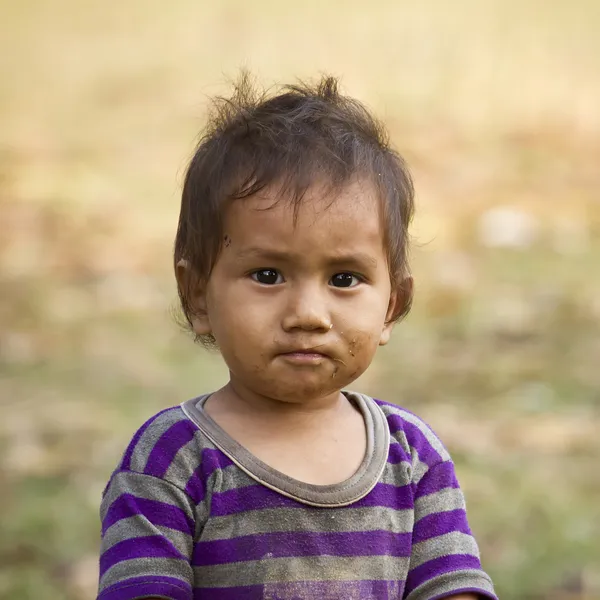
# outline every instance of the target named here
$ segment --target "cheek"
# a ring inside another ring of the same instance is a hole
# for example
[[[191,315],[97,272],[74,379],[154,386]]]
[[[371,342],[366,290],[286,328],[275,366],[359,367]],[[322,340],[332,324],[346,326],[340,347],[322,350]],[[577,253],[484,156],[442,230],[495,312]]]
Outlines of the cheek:
[[[349,363],[355,364],[356,368],[360,368],[365,361],[370,362],[377,349],[379,342],[379,338],[380,332],[374,332],[370,330],[364,330],[353,328],[345,332],[341,336],[345,343],[346,349],[348,355]]]
[[[346,338],[350,341],[353,336],[358,336],[359,341],[364,342],[368,341],[369,337],[376,337],[378,340],[384,325],[388,307],[389,300],[383,301],[379,295],[376,295],[352,310],[352,314],[345,314],[343,320],[343,326],[341,328]]]
[[[245,365],[254,370],[263,358],[264,345],[268,344],[273,335],[272,330],[273,311],[265,309],[264,302],[257,302],[244,290],[239,290],[234,285],[225,292],[209,296],[209,316],[213,334],[216,339],[224,359],[229,364]]]
[[[247,287],[241,283],[216,285],[210,290],[208,297],[208,310],[211,324],[227,335],[234,335],[245,330],[256,329],[264,319],[264,314],[261,315],[261,303],[255,301],[252,295],[248,295]]]
[[[369,331],[354,329],[343,330],[342,338],[345,349],[344,365],[342,370],[345,378],[348,382],[343,385],[347,385],[362,375],[369,367],[378,348],[379,337],[374,335]]]

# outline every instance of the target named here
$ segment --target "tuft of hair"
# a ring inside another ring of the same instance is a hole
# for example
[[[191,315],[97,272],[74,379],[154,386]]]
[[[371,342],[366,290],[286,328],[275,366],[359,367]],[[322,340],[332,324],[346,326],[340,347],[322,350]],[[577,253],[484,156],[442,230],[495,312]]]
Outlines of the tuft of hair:
[[[393,285],[401,285],[409,276],[408,251],[409,241],[408,228],[414,212],[414,191],[410,174],[403,159],[391,146],[386,129],[359,101],[341,93],[337,78],[325,75],[314,85],[305,82],[283,86],[269,93],[256,87],[248,73],[243,72],[235,84],[231,97],[218,97],[213,100],[207,123],[186,171],[174,252],[174,265],[185,259],[193,276],[177,285],[181,306],[187,325],[191,327],[194,314],[192,298],[195,287],[208,281],[223,245],[223,216],[229,202],[242,200],[272,186],[278,186],[279,196],[289,201],[295,216],[308,189],[317,182],[333,195],[354,180],[362,178],[369,181],[377,191],[381,202],[390,277]],[[404,303],[397,315],[398,320],[409,312],[412,300],[412,287],[407,285]],[[208,348],[215,348],[213,336],[197,336],[196,340]]]

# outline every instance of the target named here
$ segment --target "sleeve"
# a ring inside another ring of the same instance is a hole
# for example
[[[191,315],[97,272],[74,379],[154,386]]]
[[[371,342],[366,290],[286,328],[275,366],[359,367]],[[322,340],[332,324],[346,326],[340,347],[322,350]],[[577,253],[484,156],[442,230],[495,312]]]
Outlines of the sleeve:
[[[102,537],[100,560],[100,579],[98,600],[133,600],[151,597],[167,600],[191,600],[193,579],[190,561],[195,528],[193,503],[186,493],[173,484],[158,477],[122,469],[114,474],[105,491],[101,505]]]
[[[475,593],[482,599],[497,600],[491,579],[482,569],[478,547],[468,524],[464,498],[459,486],[452,461],[446,460],[429,468],[415,486],[415,519],[413,531],[413,543],[405,592],[405,600],[438,600],[462,593]]]

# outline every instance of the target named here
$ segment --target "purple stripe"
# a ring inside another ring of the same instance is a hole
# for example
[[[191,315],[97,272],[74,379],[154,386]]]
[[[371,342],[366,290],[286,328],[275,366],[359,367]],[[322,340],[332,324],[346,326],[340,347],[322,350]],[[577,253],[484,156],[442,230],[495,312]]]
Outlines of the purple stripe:
[[[420,498],[447,488],[460,488],[456,476],[453,463],[450,461],[446,461],[435,466],[426,473],[418,484],[415,499]]]
[[[187,483],[184,491],[191,499],[195,504],[198,504],[204,500],[206,491],[204,482],[197,472],[200,469],[198,468],[190,478]]]
[[[404,449],[399,443],[391,443],[389,448],[388,459],[388,463],[395,465],[405,461],[410,463],[412,459],[411,457]]]
[[[398,415],[392,414],[387,416],[388,424],[392,435],[400,431],[404,431],[409,445],[416,450],[420,461],[425,463],[430,467],[440,462],[442,458],[438,452],[433,447],[421,430],[415,425],[403,419]]]
[[[474,569],[481,570],[481,565],[479,559],[471,555],[458,554],[454,555],[440,557],[424,563],[410,571],[407,580],[407,592],[411,592],[427,581],[435,577],[451,572],[469,569]]]
[[[363,580],[361,581],[309,581],[276,583],[225,588],[198,588],[194,590],[193,600],[262,600],[267,597],[273,600],[290,599],[297,600],[306,599],[353,598],[385,600],[403,600],[404,581],[379,581]]]
[[[110,505],[103,523],[102,532],[103,536],[108,528],[119,521],[134,516],[140,516],[156,526],[163,526],[189,534],[193,535],[195,525],[182,509],[170,504],[158,501],[139,498],[131,494],[122,494]]]
[[[472,535],[467,521],[466,512],[461,509],[453,510],[431,514],[419,520],[415,525],[413,531],[413,543],[417,543],[429,539],[452,532],[458,532]]]
[[[220,450],[211,448],[202,450],[201,458],[201,462],[187,482],[185,487],[185,491],[192,500],[197,504],[203,500],[205,495],[205,485],[211,475],[216,471],[232,465],[234,463]]]
[[[353,508],[368,507],[383,507],[398,510],[412,509],[414,506],[412,485],[396,486],[389,484],[378,483],[372,491],[368,495],[350,506]]]
[[[175,423],[162,434],[152,449],[148,457],[144,473],[156,477],[163,477],[179,450],[193,439],[195,433],[199,430],[187,419]]]
[[[430,425],[415,413],[398,404],[388,402],[378,399],[374,399],[375,403],[382,407],[397,410],[399,409],[423,423],[427,428],[432,429]],[[388,417],[388,412],[384,409],[384,413]]]
[[[166,596],[173,600],[191,600],[192,596],[192,589],[188,582],[176,578],[156,575],[129,578],[108,587],[98,596],[98,600],[132,600],[133,598]]]
[[[150,536],[131,538],[118,543],[113,546],[104,552],[100,558],[100,577],[111,567],[120,562],[138,558],[171,558],[187,560],[175,547],[168,539],[159,535],[154,536]]]
[[[409,557],[411,550],[411,533],[396,534],[385,530],[345,532],[332,532],[324,533],[303,531],[268,533],[236,537],[229,539],[200,542],[195,545],[192,562],[193,566],[204,566],[237,562],[260,560],[267,558],[277,558],[319,556],[334,556],[338,557],[359,556],[382,556]]]
[[[129,470],[131,467],[131,459],[136,446],[143,434],[156,419],[163,414],[169,411],[178,409],[178,407],[171,407],[161,411],[148,420],[138,429],[126,450],[123,457],[120,468],[122,470]]]
[[[278,493],[259,484],[233,489],[219,493],[213,493],[211,503],[211,516],[224,516],[249,511],[284,507],[289,508],[305,508],[305,505]],[[410,485],[398,487],[390,484],[379,483],[367,496],[349,506],[349,508],[378,507],[383,507],[400,510],[413,508],[413,493]]]
[[[400,408],[399,405],[385,401],[375,398],[373,398],[374,402],[381,407],[389,407],[397,409]]]
[[[306,506],[259,484],[244,487],[231,489],[224,492],[213,492],[211,500],[211,516],[224,516],[236,514],[248,511],[283,507],[290,508],[302,508]]]

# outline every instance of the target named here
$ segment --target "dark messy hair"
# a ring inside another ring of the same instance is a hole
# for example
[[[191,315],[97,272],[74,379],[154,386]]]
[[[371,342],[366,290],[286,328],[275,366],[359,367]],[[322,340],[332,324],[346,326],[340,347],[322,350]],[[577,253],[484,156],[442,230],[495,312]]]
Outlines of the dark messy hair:
[[[184,259],[187,263],[190,276],[179,282],[178,291],[184,316],[191,327],[194,314],[192,295],[195,286],[208,280],[223,245],[223,215],[228,203],[249,197],[275,184],[283,199],[289,200],[295,216],[309,187],[317,183],[325,185],[328,193],[334,194],[356,179],[367,179],[377,191],[381,203],[390,278],[396,288],[409,277],[408,252],[408,227],[413,215],[413,184],[404,161],[390,145],[386,130],[361,103],[340,93],[337,80],[329,76],[323,77],[316,85],[302,84],[286,86],[273,94],[258,92],[247,74],[242,74],[230,98],[216,98],[206,127],[186,171],[174,253],[175,268]],[[400,319],[411,309],[412,287],[407,284],[396,318]],[[216,345],[213,336],[199,336],[197,340],[207,346]]]

